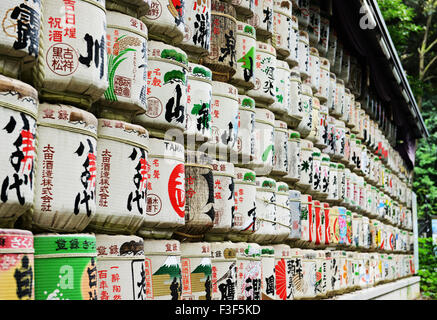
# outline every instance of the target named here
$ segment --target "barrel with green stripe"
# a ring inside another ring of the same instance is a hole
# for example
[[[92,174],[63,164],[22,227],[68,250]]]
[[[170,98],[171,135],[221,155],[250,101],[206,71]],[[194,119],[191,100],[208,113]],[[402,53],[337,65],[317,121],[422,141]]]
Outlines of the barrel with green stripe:
[[[43,234],[34,236],[35,258],[35,300],[97,300],[97,282],[96,237],[91,234],[68,234],[64,235],[56,234]]]

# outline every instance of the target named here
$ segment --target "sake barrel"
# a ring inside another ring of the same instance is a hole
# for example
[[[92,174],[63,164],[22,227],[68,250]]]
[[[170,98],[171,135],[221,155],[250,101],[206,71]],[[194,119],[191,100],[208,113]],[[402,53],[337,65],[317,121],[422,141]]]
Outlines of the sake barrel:
[[[316,273],[317,266],[316,255],[316,251],[312,250],[303,250],[302,266],[303,272],[303,289],[302,299],[312,299],[316,297],[316,280],[317,282]]]
[[[296,187],[297,187],[303,191],[305,191],[310,188],[312,184],[313,166],[313,156],[312,158],[313,150],[313,143],[310,141],[305,139],[301,139],[300,142],[301,149],[300,147],[299,176],[299,180],[295,182]]]
[[[146,287],[146,300],[180,300],[182,289],[182,277],[181,254],[181,246],[179,241],[175,240],[146,240],[144,243],[145,269],[144,271]]]
[[[186,18],[186,3],[182,1],[172,1],[170,4],[160,0],[151,0],[149,9],[145,15],[140,18],[147,26],[150,38],[156,40],[175,45],[180,44],[184,37]],[[202,22],[206,23],[206,16]]]
[[[320,37],[319,41],[317,45],[317,48],[321,54],[325,57],[327,57],[329,51],[329,47],[330,25],[330,19],[327,13],[321,12],[320,17]]]
[[[338,207],[338,218],[339,238],[339,244],[344,247],[348,245],[348,210],[344,207]]]
[[[303,112],[302,120],[301,120],[296,129],[296,130],[300,132],[302,138],[306,138],[310,136],[311,132],[313,129],[313,115],[318,114],[318,110],[313,111],[314,103],[318,101],[318,100],[313,99],[312,91],[309,85],[304,83],[302,86],[301,101],[301,105]]]
[[[341,251],[337,250],[332,250],[331,253],[330,267],[331,271],[331,288],[332,290],[330,296],[331,296],[339,292],[340,288],[340,274],[341,270],[340,267],[340,259]]]
[[[299,33],[298,20],[296,16],[292,14],[291,19],[291,24],[290,41],[289,39],[290,47],[290,55],[284,59],[289,63],[290,67],[293,67],[298,66],[299,62],[298,47]]]
[[[272,37],[273,31],[273,18],[274,0],[261,0],[259,1],[254,1],[253,9],[254,13],[253,17],[249,21],[248,19],[249,24],[250,24],[256,28],[257,36],[259,39],[266,40]]]
[[[261,276],[262,280],[261,285],[261,300],[275,300],[276,296],[276,289],[278,284],[276,277],[277,276],[276,269],[276,262],[275,258],[276,254],[274,246],[261,246]]]
[[[257,211],[255,232],[249,236],[249,241],[259,243],[270,243],[276,236],[276,221],[277,217],[276,194],[276,180],[266,177],[260,177],[256,176],[256,205]]]
[[[237,283],[236,300],[261,300],[262,271],[261,252],[260,246],[254,243],[247,243],[239,242],[237,245]]]
[[[334,67],[336,62],[337,52],[337,45],[338,39],[336,31],[332,26],[332,23],[329,34],[328,49],[327,57],[330,62],[331,67],[331,71],[334,72]]]
[[[322,105],[323,104],[329,101],[329,97],[331,93],[330,87],[331,77],[329,60],[325,58],[321,57],[320,56],[319,62],[320,60],[320,67],[319,84],[317,92],[316,91],[315,95],[320,101]],[[329,104],[326,105],[329,106]]]
[[[36,121],[38,109],[38,95],[36,90],[30,86],[17,80],[0,75],[0,110],[1,114],[0,121],[1,126],[4,130],[0,131],[0,145],[3,151],[0,157],[0,172],[2,187],[0,195],[0,226],[8,228],[12,228],[16,220],[31,207],[34,200],[34,170],[36,154]]]
[[[231,82],[236,85],[243,88],[251,89],[255,87],[255,75],[256,35],[256,31],[254,27],[246,23],[237,20],[236,33],[235,37],[236,41],[235,47],[236,63],[236,74],[232,77]]]
[[[292,250],[288,245],[282,244],[278,244],[273,246],[275,254],[275,264],[274,268],[276,281],[276,285],[275,296],[276,300],[293,300],[293,293],[292,286],[293,276],[292,271],[293,267],[292,258]]]
[[[211,164],[213,169],[214,189],[214,222],[212,228],[207,236],[208,242],[210,238],[215,238],[216,234],[221,234],[220,238],[224,238],[223,234],[231,231],[232,219],[232,215],[235,209],[235,184],[234,180],[235,178],[234,165],[231,163],[223,161],[212,160]]]
[[[211,143],[207,143],[215,148],[217,153],[226,155],[228,151],[232,150],[237,142],[238,132],[238,118],[239,112],[238,91],[236,87],[225,82],[213,81],[212,86],[212,97],[211,120]]]
[[[166,44],[162,42],[152,40],[148,42],[148,77],[147,112],[134,118],[134,122],[148,128],[155,128],[161,131],[173,128],[184,130],[186,125],[187,85],[187,76],[188,62],[186,53],[178,48]]]
[[[121,121],[105,119],[98,119],[98,133],[96,163],[96,212],[87,227],[90,231],[98,233],[134,234],[142,226],[147,212],[148,160],[148,132],[142,127]]]
[[[52,231],[63,232],[82,232],[92,219],[96,211],[96,156],[97,120],[92,114],[74,107],[65,105],[44,103],[39,105],[37,134],[38,138],[37,154],[40,164],[36,167],[35,180],[35,196],[32,223],[35,228]]]
[[[311,130],[307,137],[306,138],[314,143],[318,142],[318,140],[324,128],[322,130],[320,123],[321,123],[320,106],[320,102],[317,98],[313,96],[312,99],[312,106],[311,115],[309,121],[311,121]]]
[[[347,88],[345,88],[344,102],[341,105],[341,109],[337,112],[341,114],[339,116],[338,118],[343,121],[344,121],[347,127],[349,127],[349,114],[352,103],[351,100],[351,94],[349,89]]]
[[[318,196],[321,189],[321,153],[319,149],[317,148],[313,148],[312,159],[312,174],[310,178],[310,187],[307,191],[312,195],[314,196]]]
[[[328,278],[329,274],[327,268],[328,262],[327,264],[326,257],[326,251],[322,250],[315,250],[316,256],[316,277],[315,288],[316,296],[319,298],[323,298],[327,297],[328,283]]]
[[[229,235],[238,239],[245,235],[247,236],[256,231],[256,180],[256,175],[254,171],[248,169],[235,167],[235,191],[234,189],[235,197],[235,208],[232,217],[232,234]]]
[[[313,240],[313,236],[315,237],[315,224],[314,223],[315,217],[314,213],[313,201],[312,196],[308,195],[301,195],[301,213],[300,217],[301,231],[301,238],[300,238],[302,246],[308,246]],[[314,237],[314,243],[315,239]]]
[[[268,107],[271,111],[275,112],[275,114],[284,119],[287,119],[289,114],[290,104],[290,69],[287,62],[280,60],[276,60],[275,79],[275,89],[276,91],[275,96],[276,98],[274,103]]]
[[[312,46],[316,46],[319,42],[320,40],[321,18],[320,5],[317,3],[312,2],[310,5],[309,10],[310,20],[308,28],[310,42]]]
[[[148,161],[149,170],[147,175],[148,179],[147,192],[147,202],[143,225],[138,231],[139,235],[145,238],[158,237],[169,237],[175,228],[183,226],[185,221],[186,187],[187,183],[185,174],[184,155],[184,149],[183,145],[176,142],[154,138],[150,138],[148,144],[149,148]]]
[[[334,67],[333,70],[335,74],[336,72],[337,77],[341,78],[341,72],[343,56],[343,44],[340,37],[339,39],[338,37],[337,42],[336,53],[335,58],[335,62],[333,66]]]
[[[329,194],[330,176],[330,159],[328,155],[323,153],[321,155],[320,177],[320,183],[318,189],[317,187],[318,197],[321,199],[325,199],[327,198]]]
[[[288,134],[287,125],[285,121],[275,120],[274,139],[275,137],[274,153],[273,164],[273,168],[270,174],[273,176],[282,176],[286,175],[289,171],[289,162],[288,139]]]
[[[130,236],[97,234],[96,239],[97,263],[97,274],[98,300],[145,300],[146,296],[146,283],[143,277],[145,270],[144,243],[142,238],[130,235]]]
[[[335,107],[332,111],[332,115],[337,117],[338,119],[342,114],[343,109],[344,111],[345,106],[344,106],[346,102],[345,103],[346,93],[344,83],[341,79],[337,78],[336,81],[336,92],[334,101]]]
[[[352,213],[352,247],[355,248],[359,248],[363,245],[360,242],[361,235],[362,229],[361,222],[362,224],[362,215],[356,214],[357,213]]]
[[[237,146],[237,153],[239,157],[239,163],[246,164],[254,159],[255,153],[255,141],[254,137],[255,123],[255,100],[245,95],[238,95],[239,105],[239,109],[238,134],[236,146]]]
[[[230,3],[218,0],[213,0],[211,3],[211,33],[209,54],[201,58],[200,63],[211,69],[214,81],[221,81],[228,82],[235,74],[237,69],[236,52],[236,34],[237,30],[236,23],[237,25],[235,8]]]
[[[285,60],[291,53],[295,49],[293,41],[292,43],[291,35],[293,26],[292,15],[292,6],[291,1],[284,1],[274,0],[273,7],[273,36],[272,41],[277,52],[278,58]]]
[[[211,163],[211,158],[205,153],[198,151],[194,151],[186,150],[185,155],[185,225],[178,229],[178,234],[183,237],[191,237],[196,238],[201,236],[212,228],[215,216],[214,203],[214,181]]]
[[[292,294],[290,298],[297,300],[301,298],[303,293],[304,285],[303,277],[302,260],[303,256],[302,249],[296,248],[291,248],[290,251],[291,251],[290,264],[291,290]]]
[[[229,242],[211,242],[211,278],[212,287],[211,298],[213,300],[236,300],[237,278],[237,260],[236,255],[237,247],[235,243]]]
[[[310,84],[313,92],[313,94],[317,94],[320,84],[320,58],[319,53],[317,49],[313,47],[310,47],[309,66],[309,76],[306,80],[306,83]]]
[[[148,39],[147,28],[143,22],[130,16],[114,11],[107,11],[107,27],[106,42],[108,58],[106,64],[108,72],[108,87],[100,99],[97,106],[97,110],[99,117],[112,119],[121,117],[129,121],[137,114],[145,113],[147,109],[147,82],[148,78],[147,39]]]
[[[345,138],[344,153],[340,161],[350,168],[351,170],[355,169],[351,163],[351,146],[355,145],[356,138],[355,140],[355,135],[350,133],[350,131],[347,127],[345,130]]]
[[[338,203],[340,204],[343,203],[346,196],[346,176],[345,167],[343,164],[339,163],[337,163],[338,179],[338,189],[339,199]]]
[[[23,2],[15,0],[8,0],[2,2],[0,10],[3,21],[3,27],[0,33],[0,74],[15,78],[19,78],[23,65],[29,63],[33,63],[39,55],[39,47],[41,15],[41,5],[40,1]]]
[[[301,237],[301,193],[296,190],[289,190],[289,197],[288,201],[290,210],[290,233],[286,241],[293,243],[299,241]]]
[[[236,11],[237,17],[240,20],[244,20],[244,21],[253,17],[254,13],[254,0],[232,0],[231,2],[234,7]]]
[[[333,285],[333,279],[334,271],[332,267],[333,253],[331,250],[325,250],[325,256],[326,276],[326,280],[327,278],[326,285],[326,297],[330,297],[333,296],[333,290],[334,292]]]
[[[105,0],[105,6],[107,10],[111,10],[121,12],[137,18],[142,16],[147,13],[150,8],[151,0],[124,0],[120,1],[114,0]]]
[[[335,138],[335,149],[334,154],[332,157],[337,160],[342,160],[345,155],[346,141],[346,130],[344,122],[336,119],[335,124],[335,132],[334,130]]]
[[[326,102],[330,116],[331,116],[335,109],[337,96],[337,79],[335,73],[330,72],[329,79],[329,92],[327,102]]]
[[[59,0],[50,0],[44,2],[42,9],[41,29],[42,33],[40,37],[39,57],[34,73],[35,86],[39,91],[39,95],[47,101],[70,104],[87,109],[90,108],[91,104],[101,98],[108,86],[108,80],[106,36],[106,29],[107,23],[104,2],[100,0],[82,1],[73,4]],[[89,29],[89,21],[93,21],[93,28]]]
[[[345,206],[350,206],[351,204],[353,193],[351,178],[351,173],[349,169],[347,168],[346,167],[344,171],[345,175],[345,179],[344,190],[345,190],[344,197],[341,198],[341,204]]]
[[[34,246],[34,237],[31,231],[16,229],[0,229],[0,261],[1,265],[0,280],[0,300],[34,300],[35,296],[35,285]]]
[[[195,60],[199,59],[199,57],[209,54],[211,34],[211,1],[201,1],[189,0],[183,5],[185,6],[184,17],[184,36],[179,46],[184,50]]]
[[[187,113],[185,133],[187,135],[188,139],[187,143],[195,143],[198,141],[208,141],[211,137],[211,119],[212,97],[212,75],[209,69],[199,64],[189,63],[188,66],[187,89]]]
[[[276,63],[276,50],[272,45],[258,41],[256,43],[255,66],[255,87],[245,93],[256,100],[258,106],[268,106],[275,102],[276,98],[275,85]]]
[[[295,6],[294,10],[295,14],[298,18],[300,28],[306,28],[309,26],[310,22],[310,1],[308,0],[299,0],[295,1]]]
[[[92,234],[68,234],[64,235],[52,233],[34,235],[35,261],[35,300],[98,300],[98,280],[96,244],[96,237]]]
[[[310,50],[308,33],[302,30],[299,31],[298,42],[298,48],[299,64],[299,68],[300,74],[303,80],[307,79],[310,75]]]
[[[314,206],[315,218],[314,225],[315,223],[315,245],[316,247],[323,246],[325,241],[325,225],[326,221],[325,216],[325,210],[324,210],[321,202],[317,200],[313,202]]]
[[[275,137],[274,130],[275,115],[270,111],[262,108],[255,108],[255,128],[254,132],[255,146],[255,155],[254,160],[249,163],[247,167],[253,168],[258,176],[262,176],[269,175],[273,168],[274,150]]]
[[[211,251],[211,244],[206,242],[196,242],[194,243],[181,243],[181,271],[182,281],[181,300],[211,300],[212,288],[212,274]]]
[[[347,292],[347,289],[349,285],[350,280],[349,275],[350,275],[350,271],[349,262],[347,254],[349,254],[345,251],[340,251],[339,260],[340,274],[340,278],[339,276],[340,282],[339,293],[343,293]]]
[[[339,199],[339,186],[338,188],[339,182],[339,177],[337,165],[336,163],[330,162],[329,165],[329,172],[328,189],[327,187],[328,195],[325,201],[329,201],[331,203],[335,203],[340,200]]]
[[[288,167],[288,171],[286,175],[281,178],[286,182],[293,183],[297,182],[300,178],[299,165],[300,167],[300,145],[301,147],[300,138],[300,134],[297,132],[292,130],[288,130]]]
[[[334,247],[340,246],[339,245],[340,238],[339,231],[339,207],[335,206],[330,208],[329,215],[329,229],[330,245]]]
[[[287,121],[292,128],[296,128],[302,120],[305,113],[303,108],[301,95],[302,93],[302,82],[300,74],[298,67],[294,67],[291,71],[290,78],[290,84],[289,97],[290,107],[288,116]]]
[[[276,196],[276,233],[277,235],[274,240],[275,243],[282,243],[289,237],[291,230],[290,222],[291,220],[291,212],[289,202],[289,186],[284,182],[278,180],[275,194]]]
[[[324,233],[324,239],[322,239],[321,244],[325,246],[326,246],[330,245],[331,241],[330,222],[330,207],[329,203],[324,203],[321,203],[322,209],[324,212],[324,228],[325,226]]]
[[[327,153],[330,157],[334,158],[335,150],[335,137],[336,139],[335,132],[335,125],[336,119],[329,115],[326,118],[325,122],[326,128],[326,135],[325,139],[326,143],[326,148],[323,149],[323,152]]]
[[[342,59],[341,72],[339,75],[345,82],[345,83],[349,83],[350,77],[350,61],[351,57],[349,51],[345,49],[343,49],[343,55]]]

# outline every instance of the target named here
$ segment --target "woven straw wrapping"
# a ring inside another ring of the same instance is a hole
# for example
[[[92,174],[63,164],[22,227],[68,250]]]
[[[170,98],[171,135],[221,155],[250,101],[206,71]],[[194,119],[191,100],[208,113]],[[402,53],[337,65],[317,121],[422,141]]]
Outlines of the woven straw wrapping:
[[[150,7],[151,0],[105,0],[105,6],[107,10],[111,10],[120,12],[128,15],[132,17],[138,18],[146,14]]]
[[[254,14],[254,0],[231,0],[232,4],[234,7],[236,11],[237,19],[240,20],[245,21],[248,19],[252,18]]]

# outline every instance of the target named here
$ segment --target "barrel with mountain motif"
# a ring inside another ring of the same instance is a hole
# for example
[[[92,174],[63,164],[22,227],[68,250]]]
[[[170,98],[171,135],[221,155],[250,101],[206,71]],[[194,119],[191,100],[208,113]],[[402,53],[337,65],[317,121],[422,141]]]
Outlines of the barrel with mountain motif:
[[[98,280],[96,244],[96,237],[92,234],[59,234],[49,233],[47,234],[39,234],[34,236],[35,260],[35,300],[98,300]]]
[[[143,239],[137,236],[129,235],[114,235],[96,234],[97,265],[98,300],[145,300],[146,290],[146,284],[143,275],[145,271],[144,244]]]
[[[0,194],[0,227],[12,228],[16,220],[31,208],[35,196],[34,191],[34,179],[36,160],[36,132],[37,128],[36,121],[38,109],[38,95],[36,90],[32,87],[20,81],[0,75],[0,125],[2,129],[0,132],[0,146],[2,151],[0,157],[0,182],[2,186]]]

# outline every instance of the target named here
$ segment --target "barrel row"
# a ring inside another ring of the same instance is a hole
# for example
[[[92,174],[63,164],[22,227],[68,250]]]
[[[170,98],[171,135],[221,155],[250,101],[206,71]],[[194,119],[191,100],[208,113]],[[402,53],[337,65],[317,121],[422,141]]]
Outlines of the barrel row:
[[[144,240],[136,236],[77,234],[60,235],[47,233],[33,236],[31,232],[11,229],[1,229],[0,234],[1,243],[0,252],[1,269],[0,276],[0,299],[71,300],[275,300],[321,299],[404,278],[415,273],[412,254],[385,254],[324,250],[315,250],[295,248],[282,244],[267,246],[242,242],[201,242],[181,243],[176,240]]]

